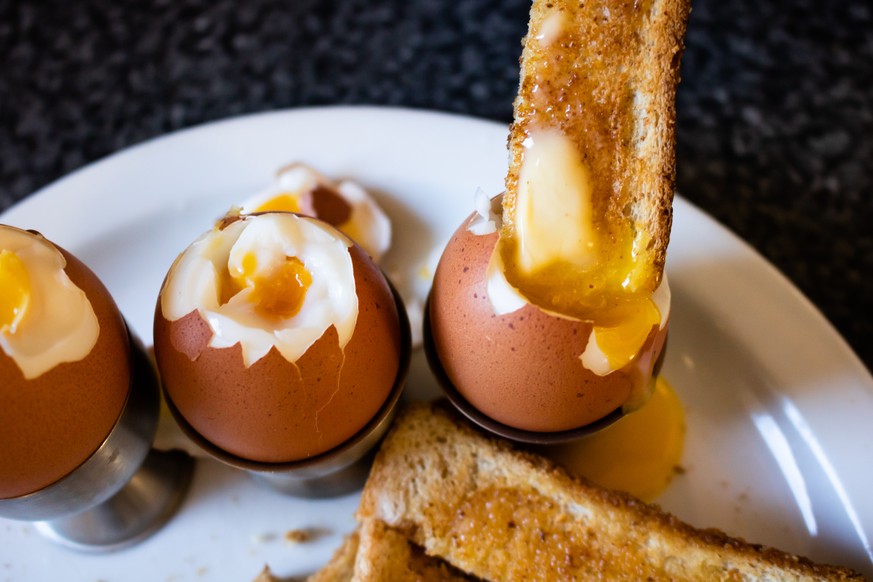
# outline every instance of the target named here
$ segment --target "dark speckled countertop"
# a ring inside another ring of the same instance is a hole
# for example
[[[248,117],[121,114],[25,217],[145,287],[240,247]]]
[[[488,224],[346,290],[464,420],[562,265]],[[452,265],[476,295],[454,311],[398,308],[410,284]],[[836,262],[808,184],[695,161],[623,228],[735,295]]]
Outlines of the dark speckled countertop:
[[[0,0],[0,211],[61,176],[99,158],[162,133],[244,113],[320,104],[385,104],[442,110],[509,122],[518,77],[519,42],[526,29],[529,0],[248,0],[155,0],[132,3],[103,0],[23,2]],[[866,0],[832,2],[755,0],[696,0],[689,26],[678,105],[678,190],[749,242],[791,279],[836,326],[870,369],[873,365],[873,8]]]

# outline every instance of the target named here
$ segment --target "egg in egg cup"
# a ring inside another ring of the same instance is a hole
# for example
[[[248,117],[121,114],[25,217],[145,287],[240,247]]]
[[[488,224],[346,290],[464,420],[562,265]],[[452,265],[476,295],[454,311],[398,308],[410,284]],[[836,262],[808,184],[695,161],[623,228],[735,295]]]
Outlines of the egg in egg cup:
[[[632,322],[636,328],[598,335],[599,328],[592,321],[570,317],[542,309],[525,298],[505,280],[496,252],[502,195],[490,200],[482,194],[478,200],[478,209],[465,220],[448,243],[439,262],[425,312],[424,346],[430,367],[451,402],[470,419],[495,434],[521,442],[543,444],[570,442],[604,429],[644,403],[650,395],[662,361],[669,320],[670,292],[666,278],[651,297],[651,318]]]
[[[297,496],[322,497],[342,494],[360,486],[368,468],[368,453],[388,429],[404,384],[411,351],[409,323],[398,295],[364,250],[339,231],[321,220],[282,211],[248,215],[230,214],[191,244],[171,266],[157,302],[154,328],[155,354],[169,408],[185,434],[215,459],[244,470],[274,489]]]
[[[192,459],[184,453],[155,451],[151,447],[157,427],[160,395],[155,372],[142,346],[134,339],[107,289],[84,264],[37,233],[0,224],[0,444],[0,517],[38,522],[37,530],[59,543],[83,550],[109,550],[125,547],[153,533],[172,516],[186,494],[193,470]]]

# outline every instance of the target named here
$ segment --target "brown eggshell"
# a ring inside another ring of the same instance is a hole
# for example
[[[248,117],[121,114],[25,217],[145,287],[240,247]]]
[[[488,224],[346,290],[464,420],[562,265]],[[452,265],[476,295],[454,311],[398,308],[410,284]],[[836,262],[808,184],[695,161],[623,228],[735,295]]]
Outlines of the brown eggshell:
[[[498,237],[496,233],[477,236],[467,231],[468,219],[455,233],[445,249],[436,272],[430,298],[430,316],[432,338],[441,363],[456,389],[476,408],[498,422],[523,430],[549,432],[574,429],[598,420],[624,404],[646,386],[666,336],[666,329],[653,328],[636,360],[624,368],[604,376],[598,376],[584,367],[580,358],[586,347],[593,325],[589,322],[573,321],[552,316],[529,304],[510,314],[495,315],[486,291],[486,270]]]
[[[244,367],[240,344],[221,349],[208,347],[212,332],[197,311],[175,321],[168,321],[162,314],[159,299],[155,321],[155,353],[167,395],[182,416],[204,438],[225,451],[248,460],[271,463],[299,460],[327,451],[353,436],[378,412],[392,388],[398,372],[401,351],[398,313],[392,293],[382,273],[358,246],[350,247],[359,304],[359,312],[353,336],[343,350],[339,348],[337,331],[332,325],[296,363],[289,362],[274,348],[249,368]]]
[[[34,379],[26,380],[14,360],[0,350],[0,447],[0,498],[13,498],[40,490],[67,475],[86,460],[103,442],[117,421],[129,391],[131,358],[127,328],[117,307],[106,288],[86,266],[63,249],[59,249],[67,261],[65,271],[71,280],[87,294],[98,320],[100,329],[96,344],[88,356],[78,362],[62,363]]]

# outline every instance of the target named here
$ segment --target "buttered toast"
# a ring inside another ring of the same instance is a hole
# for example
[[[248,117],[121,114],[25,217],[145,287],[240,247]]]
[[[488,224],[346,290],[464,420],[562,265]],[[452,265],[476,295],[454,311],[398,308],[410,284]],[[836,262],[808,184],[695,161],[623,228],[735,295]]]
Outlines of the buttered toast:
[[[438,558],[427,556],[422,549],[380,520],[370,519],[360,523],[358,529],[347,537],[326,566],[308,578],[305,582],[465,582],[475,580]]]
[[[476,580],[436,557],[427,556],[424,551],[398,532],[379,520],[372,519],[363,521],[355,531],[346,537],[329,562],[321,570],[306,578],[305,582],[468,582]],[[253,582],[284,582],[272,574],[270,568],[266,567]]]
[[[543,228],[557,228],[562,238],[557,244],[566,245],[568,237],[580,236],[580,248],[566,250],[567,257],[575,261],[591,246],[621,245],[620,249],[596,260],[617,262],[620,254],[631,251],[637,264],[628,280],[633,288],[653,292],[662,276],[671,227],[675,174],[675,96],[690,0],[587,1],[567,0],[535,0],[532,5],[528,32],[523,42],[519,91],[514,103],[514,119],[509,136],[510,164],[506,179],[502,237],[510,238],[523,217],[523,190],[536,182],[530,197],[574,214],[572,224],[560,225],[546,219]],[[590,218],[592,232],[567,232]],[[553,261],[555,253],[550,253],[543,261]],[[565,210],[581,204],[580,210]]]
[[[404,412],[381,447],[364,491],[358,513],[359,521],[379,519],[425,549],[428,555],[441,557],[454,566],[477,577],[489,580],[746,580],[862,580],[861,576],[847,569],[815,564],[804,558],[734,539],[716,530],[700,530],[630,496],[604,490],[572,476],[545,459],[513,449],[508,443],[484,436],[446,408],[418,403]]]
[[[461,582],[474,580],[438,558],[426,555],[422,549],[412,543],[400,533],[379,520],[369,518],[359,525],[359,542],[352,580],[356,582]]]

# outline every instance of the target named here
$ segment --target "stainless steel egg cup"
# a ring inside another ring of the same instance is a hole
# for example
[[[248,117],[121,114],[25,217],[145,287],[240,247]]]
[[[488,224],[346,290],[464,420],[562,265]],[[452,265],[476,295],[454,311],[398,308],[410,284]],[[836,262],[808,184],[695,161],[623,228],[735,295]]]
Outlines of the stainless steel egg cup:
[[[423,332],[423,344],[427,360],[433,374],[450,402],[468,419],[486,431],[513,441],[529,444],[544,445],[560,444],[575,441],[600,431],[613,424],[626,414],[621,405],[604,417],[594,422],[569,430],[550,432],[542,432],[519,429],[499,422],[481,412],[468,401],[455,387],[444,368],[434,344],[430,320],[430,298],[428,298],[424,309]],[[666,342],[652,373],[653,379],[659,374],[666,349]]]
[[[258,482],[284,494],[307,498],[326,498],[340,496],[361,488],[367,477],[374,455],[374,449],[385,435],[395,416],[398,403],[403,391],[411,357],[411,337],[409,321],[405,309],[398,293],[392,285],[391,289],[399,316],[401,343],[400,363],[394,383],[386,400],[373,418],[351,438],[330,450],[315,456],[301,460],[281,463],[258,462],[234,455],[218,447],[200,434],[187,422],[164,389],[165,401],[183,433],[213,458],[227,465],[245,471]]]
[[[63,545],[81,550],[114,550],[136,543],[157,530],[176,512],[187,492],[193,472],[193,458],[180,451],[161,452],[151,448],[158,424],[160,396],[156,374],[144,351],[131,336],[132,362],[132,378],[127,398],[117,422],[99,448],[82,464],[62,479],[38,491],[14,498],[0,499],[0,516],[18,520],[35,521],[37,530],[47,537]]]

